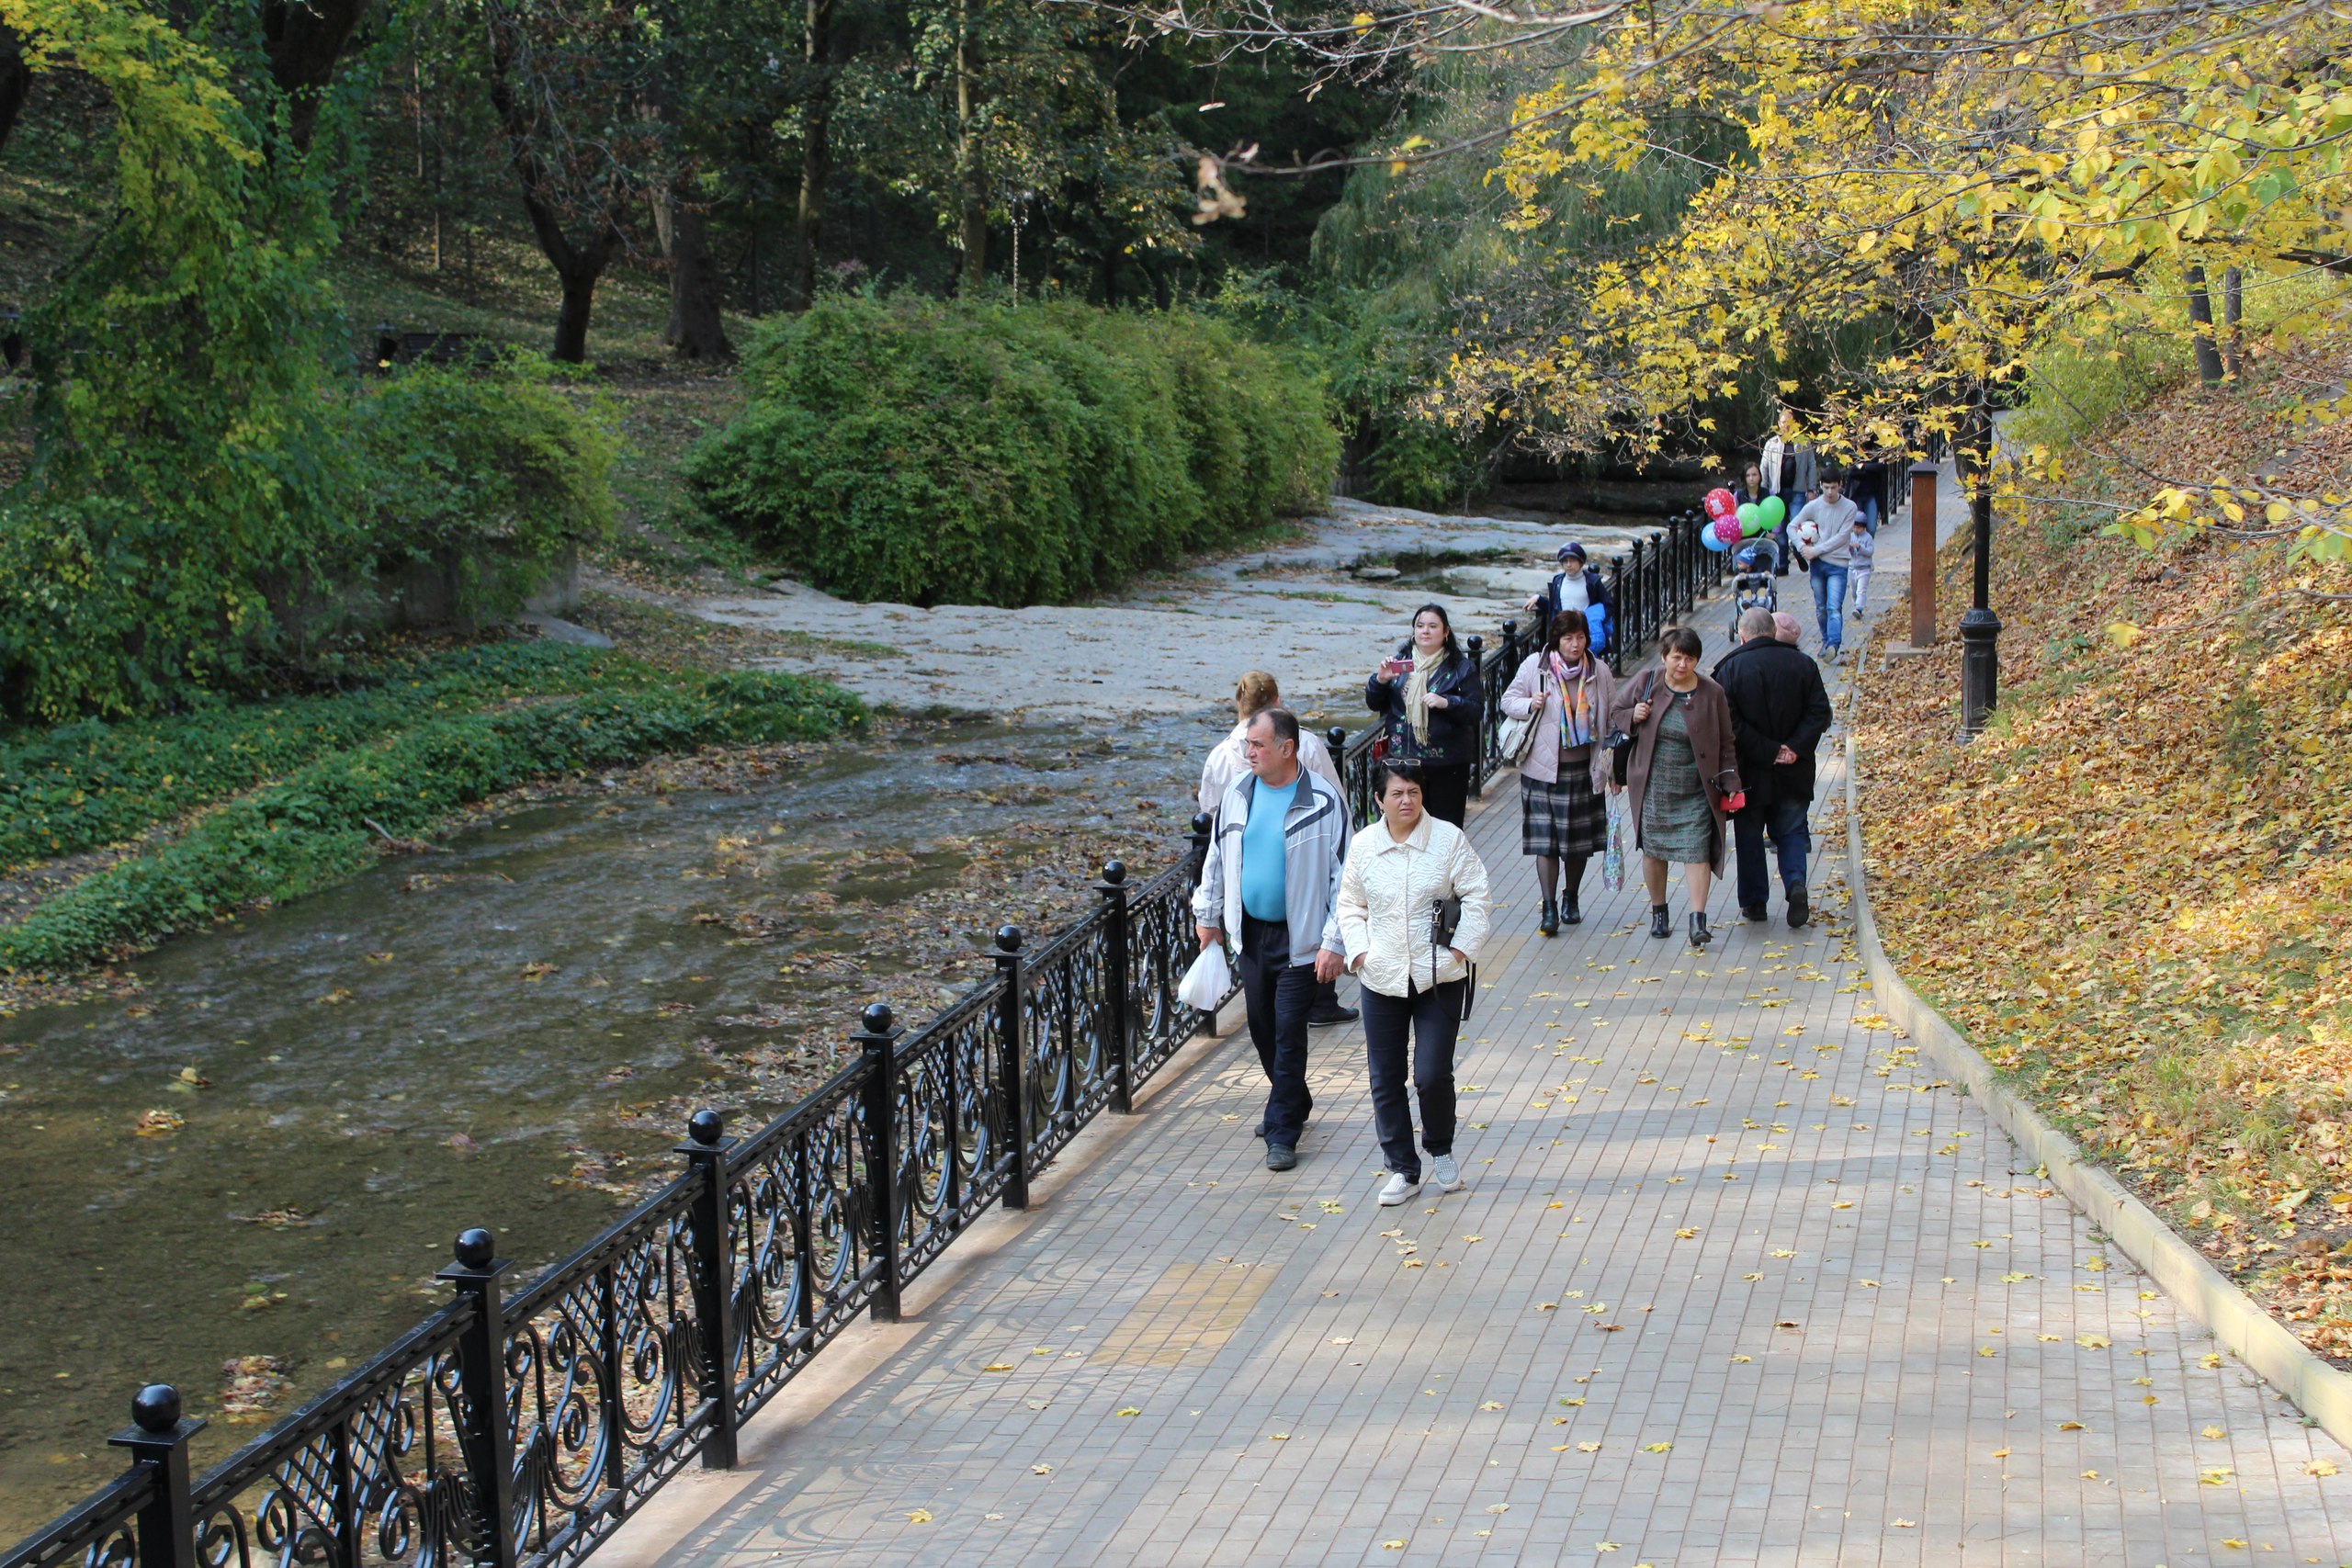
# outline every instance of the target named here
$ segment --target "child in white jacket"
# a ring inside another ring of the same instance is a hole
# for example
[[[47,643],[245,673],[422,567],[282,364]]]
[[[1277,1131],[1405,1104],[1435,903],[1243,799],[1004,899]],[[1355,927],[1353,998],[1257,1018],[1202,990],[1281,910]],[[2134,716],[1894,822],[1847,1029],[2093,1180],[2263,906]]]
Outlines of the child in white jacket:
[[[1849,542],[1849,582],[1854,613],[1858,615],[1866,613],[1868,588],[1872,570],[1876,536],[1858,525]]]

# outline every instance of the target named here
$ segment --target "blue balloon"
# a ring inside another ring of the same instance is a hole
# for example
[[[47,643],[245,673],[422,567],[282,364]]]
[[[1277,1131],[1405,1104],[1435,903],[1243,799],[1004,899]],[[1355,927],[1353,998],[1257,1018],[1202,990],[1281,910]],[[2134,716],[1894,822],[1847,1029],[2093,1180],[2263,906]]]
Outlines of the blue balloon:
[[[1711,525],[1701,527],[1700,536],[1703,544],[1711,552],[1722,553],[1729,548],[1729,542],[1719,537],[1715,529]]]

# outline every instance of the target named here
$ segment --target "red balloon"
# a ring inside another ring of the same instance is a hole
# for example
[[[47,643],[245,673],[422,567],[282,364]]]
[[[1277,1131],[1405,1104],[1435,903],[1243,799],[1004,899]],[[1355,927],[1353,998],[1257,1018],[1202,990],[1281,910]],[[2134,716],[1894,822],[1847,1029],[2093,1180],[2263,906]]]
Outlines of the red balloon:
[[[1742,530],[1736,514],[1717,516],[1713,525],[1715,536],[1727,545],[1737,541],[1742,536]]]
[[[1704,510],[1711,518],[1719,519],[1736,513],[1736,500],[1729,489],[1718,488],[1707,492],[1703,501]]]

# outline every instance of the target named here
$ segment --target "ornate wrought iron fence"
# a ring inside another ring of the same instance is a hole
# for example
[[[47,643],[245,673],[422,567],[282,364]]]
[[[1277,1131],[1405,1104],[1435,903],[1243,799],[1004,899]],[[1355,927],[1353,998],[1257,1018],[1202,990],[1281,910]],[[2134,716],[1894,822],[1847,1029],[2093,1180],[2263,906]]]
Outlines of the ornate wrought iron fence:
[[[1631,551],[1611,557],[1604,576],[1612,608],[1610,644],[1605,655],[1614,672],[1624,674],[1628,660],[1639,664],[1661,631],[1684,616],[1729,573],[1729,553],[1707,550],[1700,537],[1706,520],[1702,513],[1668,516],[1659,529],[1634,541]],[[1480,661],[1484,698],[1478,749],[1471,783],[1474,796],[1500,767],[1501,694],[1541,635],[1541,626],[1505,620],[1501,625],[1501,644],[1489,653],[1478,635],[1465,638],[1466,650]],[[1333,727],[1327,739],[1340,763],[1353,819],[1361,826],[1378,814],[1370,784],[1374,749],[1381,731],[1376,724],[1351,736],[1342,727]]]
[[[512,1294],[489,1230],[465,1231],[442,1273],[453,1301],[199,1480],[190,1481],[188,1442],[205,1423],[185,1418],[177,1391],[152,1384],[133,1400],[133,1427],[110,1440],[130,1452],[127,1472],[0,1558],[0,1568],[571,1568],[689,1462],[731,1468],[740,1429],[862,1311],[894,1322],[903,1290],[992,1203],[1025,1209],[1033,1178],[1098,1113],[1130,1111],[1136,1092],[1204,1023],[1174,993],[1196,949],[1189,902],[1208,843],[1208,821],[1195,818],[1190,854],[1136,888],[1118,861],[1103,867],[1098,908],[1030,953],[1017,926],[997,932],[994,973],[908,1039],[881,1002],[861,1014],[856,1059],[783,1116],[747,1136],[730,1137],[713,1111],[690,1118],[684,1172],[584,1247]]]
[[[902,1291],[991,1204],[1026,1209],[1035,1174],[1101,1111],[1129,1112],[1135,1093],[1202,1025],[1174,992],[1196,949],[1189,898],[1208,846],[1209,818],[1195,817],[1190,855],[1136,888],[1117,861],[1104,866],[1098,908],[1029,953],[1017,926],[997,933],[995,972],[908,1040],[880,1002],[861,1015],[857,1058],[785,1115],[746,1137],[729,1137],[712,1111],[690,1119],[683,1175],[507,1300],[491,1232],[467,1230],[442,1273],[456,1299],[202,1478],[191,1482],[187,1445],[201,1426],[165,1384],[139,1391],[130,1427],[108,1440],[130,1455],[126,1473],[0,1557],[0,1568],[571,1568],[688,1462],[732,1467],[739,1429],[861,1312],[896,1321]],[[1609,562],[1612,665],[1619,671],[1725,573],[1727,556],[1702,548],[1699,515],[1684,514]],[[1497,648],[1468,638],[1486,689],[1473,790],[1499,769],[1500,695],[1539,632],[1505,620]],[[1358,823],[1376,815],[1369,783],[1376,729],[1329,732]]]

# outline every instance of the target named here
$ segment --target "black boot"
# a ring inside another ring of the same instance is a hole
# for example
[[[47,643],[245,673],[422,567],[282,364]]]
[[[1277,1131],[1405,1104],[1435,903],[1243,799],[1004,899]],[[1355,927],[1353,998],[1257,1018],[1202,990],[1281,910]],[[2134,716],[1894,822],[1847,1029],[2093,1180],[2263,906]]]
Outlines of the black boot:
[[[1587,856],[1563,857],[1562,867],[1563,874],[1561,900],[1562,922],[1568,925],[1579,924],[1582,919],[1578,897],[1581,881],[1587,863]]]
[[[1561,919],[1563,923],[1573,926],[1581,923],[1582,916],[1576,894],[1572,891],[1565,896],[1561,907]]]
[[[1689,917],[1690,930],[1689,942],[1693,949],[1704,948],[1712,938],[1705,913],[1699,910],[1691,910]]]
[[[1671,935],[1670,918],[1668,906],[1660,904],[1652,906],[1649,935],[1655,938],[1666,938]]]
[[[1792,887],[1787,893],[1787,920],[1791,928],[1803,928],[1809,920],[1809,900],[1807,889],[1804,887]]]
[[[1559,923],[1559,911],[1557,904],[1548,897],[1543,901],[1538,930],[1543,936],[1549,937],[1556,934]]]

